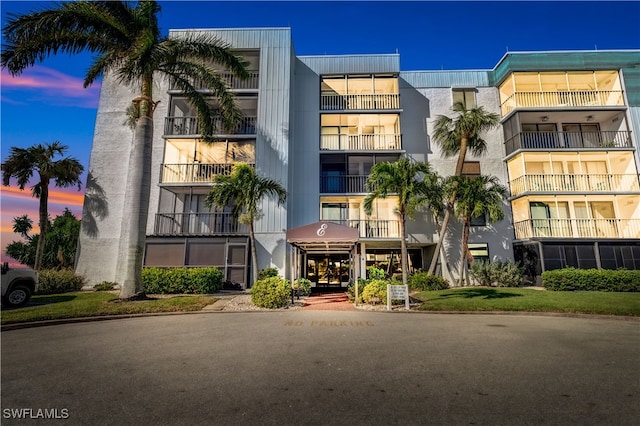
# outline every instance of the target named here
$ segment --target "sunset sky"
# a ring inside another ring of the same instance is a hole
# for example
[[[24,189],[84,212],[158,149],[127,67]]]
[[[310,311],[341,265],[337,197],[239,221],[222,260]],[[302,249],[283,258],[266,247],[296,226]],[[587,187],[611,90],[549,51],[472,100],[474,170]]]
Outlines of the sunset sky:
[[[458,1],[440,2],[411,1],[407,2],[322,2],[292,1],[285,2],[195,1],[161,2],[160,26],[163,30],[191,28],[291,27],[296,55],[400,53],[402,70],[426,70],[491,69],[507,51],[640,49],[640,1],[614,2],[551,2],[462,2]],[[1,155],[4,162],[12,145],[25,148],[38,143],[58,141],[69,146],[68,155],[77,158],[87,170],[100,88],[98,83],[85,90],[82,86],[83,77],[90,61],[90,54],[72,56],[60,55],[46,60],[16,77],[12,77],[3,69],[0,76],[1,104]],[[31,191],[2,186],[0,196],[2,261],[6,244],[19,238],[12,230],[12,218],[26,213],[37,223],[37,200],[31,197]],[[84,193],[76,188],[60,189],[52,187],[48,210],[53,218],[67,207],[80,218]],[[8,13],[22,14],[47,7],[51,2],[3,1],[0,5],[3,28]]]

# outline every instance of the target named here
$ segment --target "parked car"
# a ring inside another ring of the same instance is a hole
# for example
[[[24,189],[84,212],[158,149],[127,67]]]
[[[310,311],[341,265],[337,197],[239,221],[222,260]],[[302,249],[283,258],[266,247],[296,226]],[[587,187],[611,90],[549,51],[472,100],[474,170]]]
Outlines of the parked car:
[[[6,261],[1,266],[1,294],[2,306],[7,307],[18,307],[26,305],[32,296],[38,289],[38,275],[36,271],[30,268],[25,267],[17,268],[10,268]]]

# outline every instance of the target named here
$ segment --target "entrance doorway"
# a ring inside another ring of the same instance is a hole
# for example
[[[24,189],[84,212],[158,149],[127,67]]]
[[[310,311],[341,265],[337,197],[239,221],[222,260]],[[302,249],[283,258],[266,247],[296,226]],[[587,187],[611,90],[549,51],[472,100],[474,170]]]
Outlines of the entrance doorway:
[[[309,254],[307,258],[307,265],[306,278],[310,280],[313,287],[320,289],[347,287],[349,282],[350,263],[348,254],[329,254],[323,255]]]

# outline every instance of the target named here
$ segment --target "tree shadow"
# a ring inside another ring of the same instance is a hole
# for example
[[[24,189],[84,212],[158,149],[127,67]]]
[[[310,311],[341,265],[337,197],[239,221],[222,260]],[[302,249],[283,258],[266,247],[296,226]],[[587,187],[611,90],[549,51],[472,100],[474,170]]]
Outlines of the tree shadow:
[[[31,300],[27,306],[38,306],[59,303],[68,302],[73,300],[77,298],[77,295],[68,294],[59,294],[55,295],[37,295],[37,298]]]
[[[515,297],[523,297],[519,294],[508,293],[499,291],[495,289],[487,288],[467,288],[469,289],[464,289],[451,293],[441,295],[438,297],[443,299],[450,298],[465,298],[469,299],[473,298],[492,299],[499,299]]]
[[[85,190],[85,195],[82,219],[82,230],[90,237],[95,239],[98,235],[98,228],[96,219],[102,219],[108,216],[109,213],[108,204],[104,190],[98,183],[91,171],[89,171]]]

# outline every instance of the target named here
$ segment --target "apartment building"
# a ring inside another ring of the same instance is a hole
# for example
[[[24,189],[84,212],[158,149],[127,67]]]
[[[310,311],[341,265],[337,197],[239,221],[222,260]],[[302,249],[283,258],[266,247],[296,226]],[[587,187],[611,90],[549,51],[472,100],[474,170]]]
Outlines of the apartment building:
[[[245,116],[232,132],[220,130],[213,143],[203,143],[194,111],[179,91],[160,80],[154,94],[159,103],[155,113],[152,182],[145,254],[145,266],[218,266],[227,280],[248,287],[251,281],[248,229],[233,218],[228,209],[210,211],[203,203],[215,175],[229,172],[235,163],[250,163],[259,174],[280,181],[289,193],[284,209],[266,197],[262,202],[263,217],[256,223],[258,268],[277,267],[285,277],[307,277],[317,287],[346,287],[349,281],[364,275],[365,267],[375,265],[393,274],[399,272],[400,236],[395,197],[376,200],[371,216],[364,213],[365,181],[374,164],[404,157],[427,162],[444,177],[454,171],[456,158],[445,158],[432,140],[433,126],[439,115],[450,115],[453,102],[481,106],[502,116],[501,126],[487,133],[488,151],[483,157],[466,156],[465,175],[493,174],[510,187],[511,197],[505,204],[506,220],[490,225],[480,219],[473,225],[470,242],[475,259],[516,259],[526,263],[532,276],[556,267],[640,267],[640,248],[638,164],[635,135],[640,124],[638,74],[639,52],[566,52],[506,54],[493,70],[461,71],[401,71],[399,54],[296,56],[289,28],[170,31],[170,37],[180,37],[189,31],[212,31],[248,59],[252,77],[241,82],[228,73],[227,79]],[[90,162],[77,270],[93,282],[118,281],[120,225],[127,216],[124,188],[131,130],[123,125],[132,92],[106,77],[103,83]],[[428,268],[439,229],[428,209],[407,224],[410,269]],[[460,226],[454,220],[444,243],[446,256],[442,257],[439,269],[447,277],[459,262]]]

